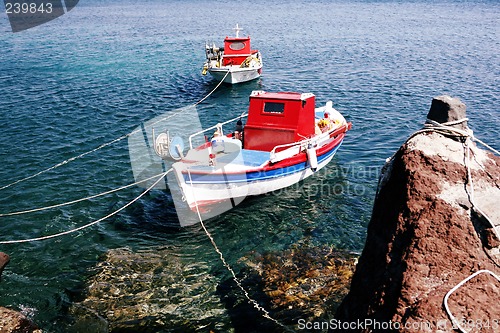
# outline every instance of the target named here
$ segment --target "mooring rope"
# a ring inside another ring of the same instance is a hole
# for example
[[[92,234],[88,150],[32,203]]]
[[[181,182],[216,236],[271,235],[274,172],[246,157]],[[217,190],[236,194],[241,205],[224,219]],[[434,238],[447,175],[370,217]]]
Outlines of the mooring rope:
[[[480,270],[467,277],[454,287],[445,295],[444,302],[445,309],[449,317],[452,322],[460,331],[464,333],[469,333],[460,325],[460,321],[456,319],[456,317],[452,314],[450,308],[449,310],[448,300],[451,294],[457,290],[461,287],[467,282],[476,276],[480,274],[486,273],[491,275],[492,276],[497,280],[500,282],[500,277],[491,271],[489,270]]]
[[[220,250],[211,234],[207,229],[204,223],[199,210],[198,203],[196,199],[195,189],[191,188],[192,195],[195,200],[195,206],[198,218],[203,229],[210,241],[215,250],[218,254],[221,261],[225,268],[229,271],[232,276],[232,279],[243,293],[248,302],[252,304],[254,308],[260,312],[264,318],[268,319],[276,324],[281,327],[290,332],[295,332],[271,316],[268,311],[259,304],[256,300],[251,297],[248,292],[243,286],[232,268],[227,262],[221,250]],[[190,182],[192,184],[191,174],[189,168],[187,170]]]
[[[79,227],[73,229],[58,233],[34,238],[18,240],[4,241],[0,241],[0,244],[14,244],[30,242],[39,241],[55,238],[70,234],[87,228],[103,221],[115,215],[128,207],[138,200],[142,197],[157,185],[167,174],[174,169],[169,169],[169,170],[161,174],[159,178],[149,187],[138,196],[123,206],[109,214],[103,217]]]
[[[163,175],[163,173],[161,173],[150,177],[127,185],[114,189],[110,190],[97,194],[82,198],[62,203],[32,209],[7,213],[0,213],[0,217],[5,217],[25,214],[37,212],[52,209],[74,204],[84,201],[90,200],[96,198],[110,194],[132,187]]]
[[[113,140],[103,144],[91,150],[70,158],[54,165],[48,168],[26,177],[17,180],[6,185],[0,187],[0,191],[20,183],[31,179],[60,167],[97,151],[118,142],[131,136],[136,133],[141,132],[142,129],[138,129],[119,137]],[[223,82],[229,73],[229,70],[218,84],[205,96],[200,100],[193,105],[195,106],[200,104],[215,92]],[[167,120],[186,111],[188,109],[186,108],[182,110],[159,120],[150,125],[152,126],[162,121]]]
[[[412,138],[420,134],[430,132],[436,132],[448,136],[463,137],[464,155],[464,164],[466,168],[467,179],[470,189],[465,188],[472,206],[471,211],[475,210],[477,212],[482,215],[492,228],[498,240],[500,240],[500,235],[491,219],[480,209],[475,201],[473,180],[471,171],[470,160],[471,160],[470,153],[471,148],[469,142],[470,141],[477,141],[496,154],[500,156],[500,152],[499,152],[474,136],[472,130],[462,130],[451,126],[466,122],[468,118],[464,118],[450,122],[440,123],[430,119],[427,119],[424,128],[412,134],[406,141],[405,144]],[[488,270],[479,270],[469,276],[454,287],[446,294],[443,301],[445,309],[451,321],[461,332],[468,333],[460,324],[449,308],[448,303],[449,296],[464,285],[468,281],[480,274],[487,273],[491,275],[500,282],[500,278],[494,273]],[[394,154],[391,159],[395,156]]]
[[[455,121],[440,123],[430,119],[427,119],[423,128],[413,133],[404,143],[405,144],[414,137],[420,134],[425,133],[436,132],[446,136],[464,137],[464,148],[465,150],[464,155],[465,165],[467,173],[467,180],[470,186],[470,190],[468,192],[466,186],[466,191],[469,197],[472,207],[471,209],[474,209],[486,219],[492,228],[498,240],[500,240],[500,234],[491,220],[478,206],[475,201],[473,181],[469,164],[470,158],[470,149],[469,140],[476,141],[480,143],[498,155],[500,155],[500,152],[485,143],[474,136],[472,130],[462,130],[451,126],[466,122],[469,118],[463,118]],[[396,153],[386,160],[388,163],[395,158]],[[381,178],[376,191],[378,196]]]
[[[433,120],[427,119],[426,128],[445,135],[453,135],[463,137],[465,138],[464,143],[464,162],[467,173],[467,179],[471,189],[467,191],[467,187],[464,189],[468,192],[469,198],[473,209],[480,213],[488,222],[492,228],[498,240],[500,240],[500,235],[491,219],[480,209],[475,201],[474,192],[474,187],[470,164],[470,147],[469,140],[478,141],[497,154],[500,155],[500,153],[483,142],[475,138],[471,130],[462,130],[450,126],[466,122],[469,118],[464,118],[456,121],[443,123],[439,123]]]

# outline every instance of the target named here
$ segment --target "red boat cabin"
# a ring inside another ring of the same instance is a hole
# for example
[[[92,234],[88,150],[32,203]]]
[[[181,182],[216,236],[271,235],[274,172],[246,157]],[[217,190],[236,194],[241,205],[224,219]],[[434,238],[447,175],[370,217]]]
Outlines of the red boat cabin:
[[[260,91],[254,91],[250,96],[249,110],[247,122],[244,128],[244,149],[267,151],[271,151],[277,145],[292,143],[311,137],[315,134],[315,96],[311,93],[295,93],[285,92],[275,93]]]
[[[241,65],[245,59],[249,56],[258,52],[258,50],[251,50],[250,43],[250,37],[249,36],[245,37],[226,37],[224,41],[224,47],[223,66],[234,65]]]

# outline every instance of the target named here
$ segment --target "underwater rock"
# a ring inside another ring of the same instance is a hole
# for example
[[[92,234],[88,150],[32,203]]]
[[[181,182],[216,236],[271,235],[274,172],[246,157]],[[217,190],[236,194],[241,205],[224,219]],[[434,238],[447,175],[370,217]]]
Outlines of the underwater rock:
[[[71,332],[159,332],[166,329],[170,332],[196,331],[203,328],[204,331],[228,331],[226,316],[226,311],[215,292],[218,280],[208,273],[209,269],[207,264],[192,263],[185,259],[183,260],[167,249],[133,252],[128,249],[115,249],[107,252],[103,261],[98,264],[97,273],[88,283],[84,300],[73,303],[70,312],[75,321],[70,325]]]
[[[356,260],[355,255],[326,246],[315,247],[296,245],[289,249],[278,252],[267,252],[252,259],[246,258],[240,260],[248,267],[241,275],[246,276],[242,283],[251,292],[253,297],[266,303],[265,307],[276,318],[286,325],[297,325],[299,319],[306,320],[326,320],[333,317],[336,308],[342,299],[347,293],[354,270]]]
[[[0,332],[5,333],[42,333],[42,330],[37,327],[33,322],[24,315],[22,313],[12,310],[6,308],[0,307]]]
[[[388,324],[392,322],[393,331],[410,331],[406,327],[417,325],[419,332],[453,332],[453,325],[443,305],[445,295],[463,280],[480,270],[489,270],[500,276],[500,259],[498,243],[491,238],[497,238],[500,221],[500,211],[497,206],[500,201],[500,158],[471,144],[469,164],[474,188],[473,195],[465,163],[467,151],[462,143],[441,134],[433,132],[415,135],[403,145],[383,169],[367,233],[366,243],[353,277],[350,290],[337,311],[336,318],[341,322],[351,323],[356,321]],[[470,332],[498,332],[500,313],[498,302],[500,295],[500,283],[492,275],[485,273],[472,278],[450,296],[448,304],[452,315],[461,322],[477,324],[476,327],[466,326]],[[357,327],[351,331],[366,332],[390,330],[373,326]],[[496,232],[477,209],[478,207],[498,227]]]
[[[6,254],[2,252],[0,252],[0,282],[1,280],[1,276],[5,267],[9,262],[10,261],[10,257]]]

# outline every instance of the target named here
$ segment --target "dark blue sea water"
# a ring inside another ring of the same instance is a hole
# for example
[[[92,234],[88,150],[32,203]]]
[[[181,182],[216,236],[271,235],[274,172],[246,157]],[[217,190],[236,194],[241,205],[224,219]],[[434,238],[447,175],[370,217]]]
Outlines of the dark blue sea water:
[[[237,22],[252,38],[254,48],[260,49],[265,60],[262,79],[237,86],[222,86],[197,108],[202,124],[207,127],[245,111],[251,90],[314,92],[318,105],[330,100],[354,124],[338,153],[325,170],[289,190],[252,199],[206,224],[229,261],[238,270],[240,258],[251,253],[285,249],[296,243],[334,246],[352,251],[362,250],[380,169],[385,161],[413,131],[421,128],[433,97],[446,93],[462,100],[467,105],[469,124],[477,136],[500,150],[499,130],[500,126],[500,2],[483,0],[441,1],[428,0],[398,1],[341,0],[333,1],[178,1],[172,0],[144,2],[82,0],[71,12],[49,23],[15,34],[11,32],[6,14],[0,14],[0,188],[128,134],[143,122],[170,111],[196,103],[213,89],[217,82],[201,75],[205,41],[221,41]],[[200,226],[176,229],[172,202],[167,192],[155,191],[111,219],[77,233],[52,240],[0,246],[12,258],[0,284],[0,305],[26,311],[48,332],[66,332],[65,310],[72,301],[67,292],[81,287],[104,252],[124,246],[136,251],[168,246],[174,256],[202,271],[209,269],[219,281],[229,277]],[[30,179],[0,190],[0,213],[29,209],[77,199],[134,182],[128,154],[127,140],[122,140]],[[134,187],[100,199],[43,212],[0,218],[0,241],[37,237],[75,228],[108,214],[139,195],[142,190]],[[166,322],[165,331],[173,328]]]

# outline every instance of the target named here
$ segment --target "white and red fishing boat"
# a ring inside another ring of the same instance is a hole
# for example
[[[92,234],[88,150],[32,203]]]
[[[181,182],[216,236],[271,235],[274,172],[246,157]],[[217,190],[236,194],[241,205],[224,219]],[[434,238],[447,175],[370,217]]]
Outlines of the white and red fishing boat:
[[[172,164],[173,169],[184,200],[191,209],[206,212],[223,203],[229,203],[229,209],[246,197],[263,194],[290,186],[310,176],[328,164],[342,143],[345,133],[352,127],[339,112],[333,108],[331,100],[324,107],[315,108],[315,96],[310,93],[300,93],[255,91],[251,93],[248,113],[193,134],[189,138],[190,148],[184,156],[180,146],[172,142],[172,147],[166,149],[171,151],[178,161]],[[194,147],[192,143],[195,138],[205,136],[205,143]],[[212,139],[206,139],[206,134],[213,134]],[[220,214],[216,212],[212,216]]]
[[[242,29],[236,24],[236,37],[225,37],[223,47],[217,47],[214,42],[211,46],[206,43],[206,61],[203,67],[203,76],[208,72],[215,78],[220,81],[222,80],[226,83],[234,84],[249,81],[260,77],[262,70],[262,58],[261,53],[257,50],[252,50],[251,45],[250,36],[240,37],[239,33]]]

